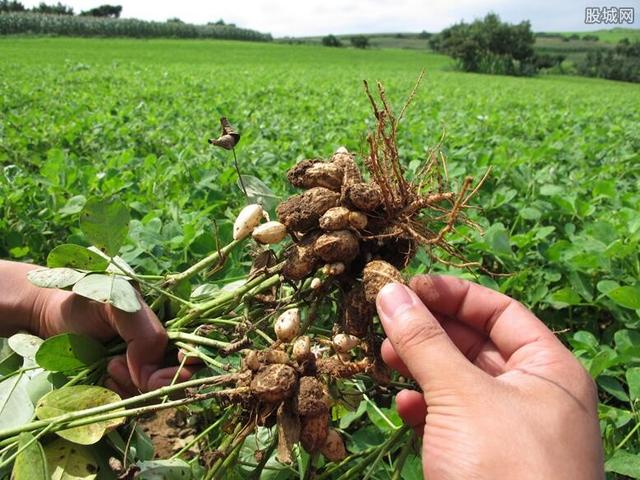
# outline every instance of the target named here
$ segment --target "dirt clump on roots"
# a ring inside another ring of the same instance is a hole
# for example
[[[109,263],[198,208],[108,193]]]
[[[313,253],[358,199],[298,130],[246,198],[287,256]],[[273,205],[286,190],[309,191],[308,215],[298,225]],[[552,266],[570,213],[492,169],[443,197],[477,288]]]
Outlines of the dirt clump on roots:
[[[253,378],[250,385],[252,391],[256,397],[263,402],[272,403],[280,402],[292,396],[295,389],[297,378],[296,373],[292,366],[281,364],[272,364],[267,366],[261,367]]]

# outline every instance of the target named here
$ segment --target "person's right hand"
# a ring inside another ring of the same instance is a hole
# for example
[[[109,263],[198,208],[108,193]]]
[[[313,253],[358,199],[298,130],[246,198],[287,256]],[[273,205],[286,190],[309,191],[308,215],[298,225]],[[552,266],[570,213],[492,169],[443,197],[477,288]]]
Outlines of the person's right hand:
[[[397,409],[405,421],[423,436],[422,455],[424,476],[429,480],[472,479],[502,480],[604,479],[603,455],[597,412],[597,397],[594,382],[576,359],[543,323],[521,304],[506,296],[476,284],[448,276],[420,276],[413,279],[411,289],[399,284],[389,284],[378,294],[377,305],[381,320],[388,337],[382,347],[383,358],[392,367],[416,380],[423,392],[404,390],[397,395]]]

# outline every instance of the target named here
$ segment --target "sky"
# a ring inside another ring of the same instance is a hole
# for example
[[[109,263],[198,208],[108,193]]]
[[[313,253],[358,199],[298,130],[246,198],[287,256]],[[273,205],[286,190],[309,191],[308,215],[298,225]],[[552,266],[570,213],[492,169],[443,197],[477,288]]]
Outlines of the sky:
[[[500,15],[503,20],[516,23],[526,19],[530,20],[534,31],[584,31],[621,26],[640,29],[640,0],[612,0],[602,3],[598,0],[224,0],[60,0],[64,4],[73,7],[76,13],[106,3],[123,5],[122,17],[161,21],[176,17],[188,23],[205,23],[222,19],[226,22],[272,34],[276,37],[359,33],[439,31],[461,20],[470,21],[491,11]],[[604,6],[634,7],[634,25],[585,25],[585,7],[599,7]],[[31,7],[42,0],[22,0],[23,5]],[[45,0],[45,3],[55,3],[59,0]]]

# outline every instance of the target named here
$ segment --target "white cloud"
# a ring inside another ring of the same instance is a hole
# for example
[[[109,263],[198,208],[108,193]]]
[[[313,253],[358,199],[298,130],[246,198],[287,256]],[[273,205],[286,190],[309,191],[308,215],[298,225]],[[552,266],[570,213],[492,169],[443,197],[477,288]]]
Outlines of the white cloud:
[[[457,0],[316,0],[227,0],[223,1],[189,0],[156,0],[152,1],[136,0],[61,0],[78,12],[106,3],[123,5],[123,17],[129,17],[160,21],[175,17],[191,23],[204,23],[221,19],[245,27],[271,33],[275,36],[307,36],[328,34],[423,31],[438,31],[460,20],[470,21],[493,10],[507,21],[516,22],[526,19],[531,20],[533,28],[538,31],[583,30],[589,29],[584,23],[584,7],[589,6],[599,6],[601,1],[571,0],[560,2],[553,0]],[[640,22],[640,5],[636,10],[636,28]],[[25,0],[24,4],[30,6],[37,4],[40,0]],[[46,0],[47,4],[58,0]],[[625,5],[630,2],[620,0]],[[597,26],[590,29],[607,27]]]

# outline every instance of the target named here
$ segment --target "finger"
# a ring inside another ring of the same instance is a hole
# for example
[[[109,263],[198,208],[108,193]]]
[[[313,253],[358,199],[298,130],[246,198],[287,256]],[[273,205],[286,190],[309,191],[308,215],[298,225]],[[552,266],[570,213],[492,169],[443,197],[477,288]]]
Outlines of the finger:
[[[450,276],[425,276],[414,277],[410,284],[427,307],[434,312],[454,319],[467,325],[490,338],[504,359],[508,360],[515,352],[524,346],[540,340],[552,340],[560,344],[553,334],[535,315],[514,299],[500,293],[474,283]]]
[[[410,426],[415,428],[425,424],[425,421],[427,413],[427,407],[422,393],[410,390],[401,390],[396,397],[396,405],[398,413],[405,423]]]
[[[440,322],[447,334],[453,342],[469,361],[487,373],[493,376],[497,376],[505,372],[507,368],[506,361],[493,343],[491,339],[463,323],[452,319],[445,319]]]
[[[491,340],[482,336],[471,328],[458,322],[446,320],[440,322],[445,331],[459,350],[466,356],[468,360],[487,373],[494,377],[502,374],[507,370],[507,366],[506,362]],[[391,368],[397,371],[404,376],[411,376],[410,372],[399,356],[395,351],[389,339],[385,339],[381,347],[381,355],[386,364]]]
[[[148,382],[148,389],[151,391],[173,384],[181,383],[189,379],[198,368],[186,367],[186,366],[182,368],[178,367],[169,367],[157,370],[150,375]]]
[[[119,386],[131,394],[135,394],[138,390],[133,383],[127,364],[126,356],[122,355],[114,358],[107,364],[107,373],[111,379],[113,379]]]
[[[381,346],[381,354],[382,358],[387,365],[391,368],[399,372],[403,376],[407,377],[411,377],[411,373],[394,349],[392,344],[387,337],[383,342]]]
[[[394,349],[412,376],[426,393],[439,386],[464,381],[465,373],[470,371],[470,364],[449,338],[440,324],[412,290],[400,283],[393,283],[385,286],[377,296],[377,309],[384,329]]]
[[[104,382],[104,386],[110,390],[111,390],[118,394],[121,398],[127,398],[131,396],[132,396],[128,391],[120,386],[116,381],[109,377]]]
[[[203,363],[201,359],[189,353],[184,351],[181,349],[179,349],[177,354],[178,360],[181,364],[184,360],[184,365],[200,365]]]
[[[127,363],[134,385],[143,391],[148,391],[148,381],[151,374],[159,369],[164,359],[164,354],[168,339],[166,333],[159,320],[147,305],[143,301],[141,310],[135,313],[128,313],[111,306],[107,305],[108,320],[114,328],[127,344]]]

